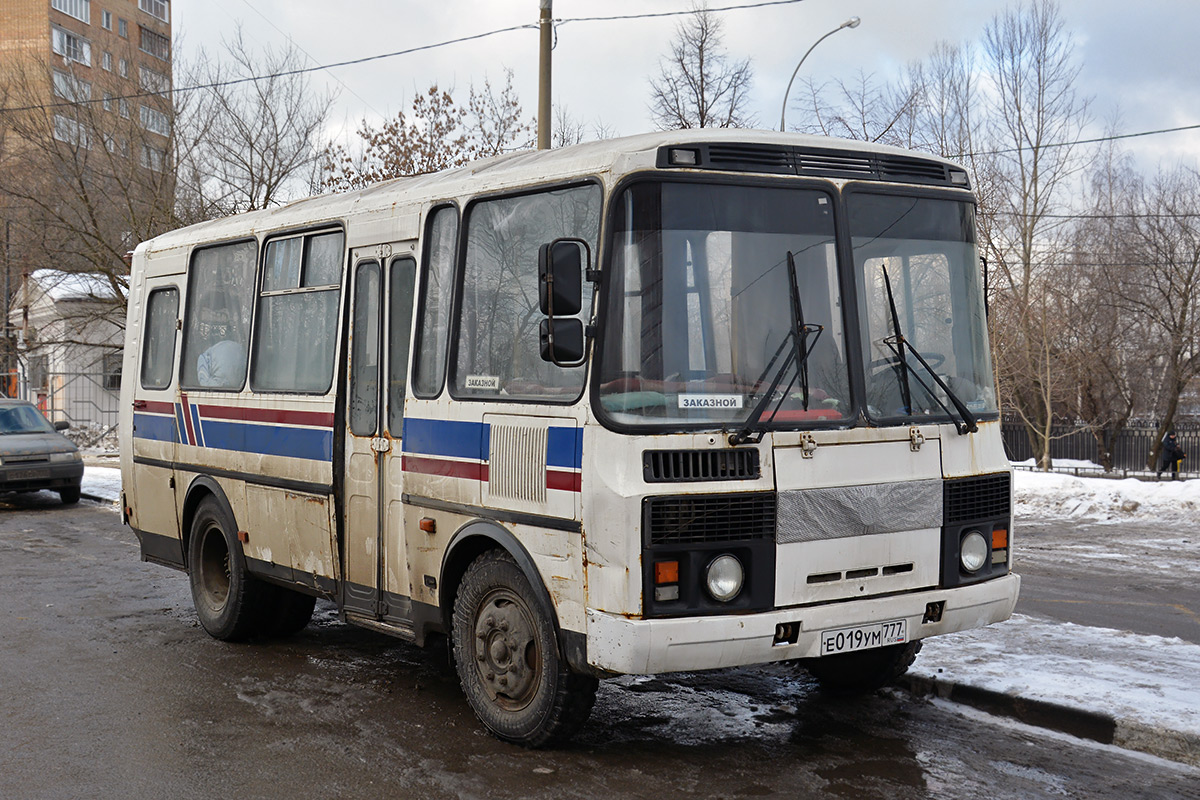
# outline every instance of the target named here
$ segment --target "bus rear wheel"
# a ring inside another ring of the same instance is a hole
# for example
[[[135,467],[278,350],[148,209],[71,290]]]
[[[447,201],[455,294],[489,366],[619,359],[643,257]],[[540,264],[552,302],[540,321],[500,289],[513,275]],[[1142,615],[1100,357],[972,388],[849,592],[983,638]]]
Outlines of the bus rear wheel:
[[[903,675],[912,664],[921,648],[921,641],[917,640],[897,645],[830,656],[803,660],[799,663],[817,680],[822,689],[834,694],[858,694],[872,692],[896,680]]]
[[[593,706],[598,682],[593,678],[574,673],[559,654],[553,622],[539,604],[528,579],[508,553],[492,549],[477,558],[468,568],[455,601],[452,628],[454,660],[465,696],[481,723],[499,739],[527,747],[543,747],[569,738],[584,724]]]
[[[259,632],[261,626],[259,617],[266,599],[266,586],[249,574],[240,545],[236,537],[236,526],[227,511],[214,499],[210,497],[201,501],[193,518],[189,542],[188,572],[195,607],[202,627],[213,637],[225,641],[236,641],[248,638]]]

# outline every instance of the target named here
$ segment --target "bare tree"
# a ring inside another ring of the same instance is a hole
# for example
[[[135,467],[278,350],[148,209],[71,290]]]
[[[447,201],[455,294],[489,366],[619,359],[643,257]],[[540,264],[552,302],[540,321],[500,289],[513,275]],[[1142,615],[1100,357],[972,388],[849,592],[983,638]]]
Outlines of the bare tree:
[[[239,27],[224,43],[219,59],[201,52],[193,66],[184,70],[185,82],[206,88],[198,94],[189,112],[181,116],[181,137],[187,144],[179,149],[182,198],[190,208],[190,216],[202,218],[270,207],[307,193],[310,173],[321,152],[321,136],[333,95],[313,92],[307,74],[295,72],[303,64],[302,55],[296,48],[254,50]]]
[[[1178,167],[1161,171],[1142,188],[1127,219],[1135,255],[1118,286],[1122,302],[1138,322],[1144,325],[1154,345],[1156,377],[1146,384],[1159,392],[1155,407],[1162,414],[1156,442],[1147,462],[1152,469],[1159,457],[1162,436],[1173,426],[1181,397],[1190,382],[1200,376],[1200,174],[1192,169]]]
[[[1004,324],[992,326],[997,335],[997,368],[1002,383],[1009,380],[1008,394],[1025,427],[1039,467],[1048,470],[1055,405],[1064,388],[1065,375],[1055,362],[1065,324],[1058,283],[1070,278],[1060,267],[1068,248],[1060,215],[1066,210],[1072,182],[1088,162],[1082,147],[1076,144],[1088,120],[1088,101],[1075,92],[1079,68],[1057,7],[1051,0],[1035,0],[995,16],[985,30],[983,53],[992,83],[989,133],[995,156],[987,173],[995,215],[984,231],[986,252],[1003,287],[999,305]]]
[[[897,82],[880,84],[873,76],[860,71],[853,82],[838,80],[819,86],[809,80],[805,81],[807,100],[808,122],[796,125],[794,129],[808,133],[909,147],[917,146],[918,113],[924,93],[923,79],[920,64],[907,69]]]
[[[337,143],[328,145],[322,154],[321,187],[327,190],[347,190],[398,177],[427,173],[462,165],[478,159],[532,146],[533,121],[526,121],[512,84],[513,73],[507,70],[505,86],[497,95],[488,81],[479,93],[472,86],[467,107],[456,104],[450,92],[434,86],[414,98],[409,115],[402,111],[376,129],[364,121],[357,130],[358,146],[353,148]]]
[[[731,61],[722,48],[721,20],[705,6],[694,7],[692,14],[678,25],[669,56],[661,60],[659,77],[650,81],[652,95],[649,109],[655,124],[661,130],[716,127],[753,127],[754,119],[749,110],[749,90],[753,75],[749,60]]]
[[[173,114],[168,88],[160,95],[120,96],[121,88],[106,82],[104,72],[84,77],[40,62],[30,61],[11,65],[5,76],[10,93],[9,108],[18,109],[4,114],[7,127],[4,159],[0,167],[0,192],[5,196],[9,259],[28,268],[50,267],[63,272],[86,272],[99,275],[122,306],[128,281],[128,256],[137,243],[174,227]],[[117,312],[112,316],[123,324],[123,314]],[[46,87],[54,87],[49,98]]]

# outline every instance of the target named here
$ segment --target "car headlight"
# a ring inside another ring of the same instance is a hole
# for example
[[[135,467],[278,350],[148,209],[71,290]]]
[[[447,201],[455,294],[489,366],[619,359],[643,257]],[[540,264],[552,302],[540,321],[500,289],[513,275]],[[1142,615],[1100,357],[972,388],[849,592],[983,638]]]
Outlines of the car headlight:
[[[712,598],[720,602],[728,602],[735,598],[740,592],[744,581],[744,570],[741,563],[734,555],[724,554],[713,559],[708,565],[705,571],[705,582],[707,591]]]
[[[50,455],[50,462],[65,462],[78,461],[82,458],[80,454],[77,450],[75,451],[52,453]]]
[[[976,572],[983,567],[990,557],[991,552],[989,544],[979,531],[972,530],[963,537],[960,544],[960,561],[964,570],[971,573]]]

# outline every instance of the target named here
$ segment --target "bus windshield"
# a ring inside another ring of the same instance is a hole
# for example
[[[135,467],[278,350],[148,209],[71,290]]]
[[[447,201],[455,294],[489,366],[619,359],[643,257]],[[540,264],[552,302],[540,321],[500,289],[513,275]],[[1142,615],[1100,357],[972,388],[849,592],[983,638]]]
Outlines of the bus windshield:
[[[860,285],[859,314],[866,377],[867,413],[872,421],[896,424],[920,419],[953,417],[955,398],[976,417],[998,413],[986,333],[986,322],[975,238],[974,208],[968,201],[853,192],[846,199],[854,263]],[[906,345],[900,347],[897,335],[903,336]]]
[[[834,198],[817,189],[646,181],[627,188],[616,202],[605,335],[599,381],[599,401],[607,417],[617,424],[674,428],[742,426],[753,412],[767,428],[844,424],[851,407],[835,243]],[[794,263],[797,292],[792,292],[788,262]],[[809,335],[792,336],[802,322]],[[762,409],[755,409],[768,391],[772,396]],[[808,353],[794,356],[793,347]]]

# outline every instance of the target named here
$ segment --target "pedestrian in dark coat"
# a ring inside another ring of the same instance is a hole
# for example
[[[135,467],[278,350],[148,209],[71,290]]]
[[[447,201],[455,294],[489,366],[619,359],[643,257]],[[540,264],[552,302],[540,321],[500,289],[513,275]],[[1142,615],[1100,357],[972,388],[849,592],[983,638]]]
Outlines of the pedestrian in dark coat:
[[[1173,481],[1178,479],[1179,463],[1186,455],[1178,443],[1175,431],[1171,430],[1167,433],[1162,442],[1161,458],[1155,478],[1161,478],[1163,471],[1170,469]]]

